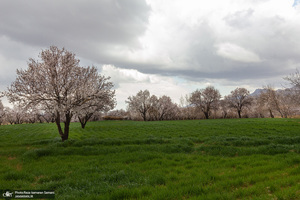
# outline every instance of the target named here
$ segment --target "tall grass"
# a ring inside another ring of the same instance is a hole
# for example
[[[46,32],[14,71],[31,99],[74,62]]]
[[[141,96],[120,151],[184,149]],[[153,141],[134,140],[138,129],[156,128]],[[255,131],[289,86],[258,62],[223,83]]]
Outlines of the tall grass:
[[[90,122],[85,129],[81,129],[80,124],[74,122],[71,126],[69,141],[61,142],[54,124],[28,124],[0,126],[0,189],[21,190],[36,189],[55,190],[57,199],[300,199],[300,150],[299,119],[234,119],[230,120],[206,120],[150,122],[114,121]]]

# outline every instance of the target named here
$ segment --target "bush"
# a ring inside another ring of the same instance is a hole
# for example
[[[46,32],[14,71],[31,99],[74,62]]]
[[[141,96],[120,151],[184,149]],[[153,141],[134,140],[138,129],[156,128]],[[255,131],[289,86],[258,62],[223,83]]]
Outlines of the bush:
[[[124,120],[125,118],[124,117],[110,116],[105,116],[104,115],[103,120]]]

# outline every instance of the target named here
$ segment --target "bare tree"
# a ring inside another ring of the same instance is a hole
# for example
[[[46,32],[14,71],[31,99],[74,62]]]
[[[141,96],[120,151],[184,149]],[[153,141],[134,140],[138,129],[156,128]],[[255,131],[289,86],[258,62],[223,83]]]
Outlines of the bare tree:
[[[288,76],[284,77],[284,80],[288,81],[292,87],[289,91],[290,91],[290,94],[293,94],[289,97],[294,101],[295,104],[299,105],[300,103],[300,73],[297,68],[296,72],[293,73]]]
[[[229,107],[227,102],[223,99],[221,101],[220,99],[219,105],[221,110],[222,116],[223,119],[227,118],[230,111],[230,107]]]
[[[283,119],[283,117],[284,117],[282,109],[281,101],[282,95],[280,92],[276,92],[274,88],[272,86],[268,85],[269,86],[265,86],[261,93],[260,92],[259,99],[261,104],[264,104],[268,111],[269,111],[271,119],[272,118],[274,118],[274,114],[273,111],[277,111]]]
[[[95,114],[101,112],[106,112],[114,108],[115,106],[115,102],[113,98],[106,97],[109,99],[102,99],[106,101],[102,101],[99,102],[91,101],[80,109],[78,113],[77,111],[77,117],[80,123],[81,123],[81,127],[84,129],[87,123],[92,117]]]
[[[126,111],[122,109],[118,109],[120,110],[113,110],[106,113],[105,112],[105,116],[104,119],[108,119],[121,120],[127,120],[128,118],[129,113]]]
[[[79,120],[82,128],[85,128],[86,124],[91,117],[92,117],[94,113],[99,112],[107,112],[115,107],[116,103],[115,96],[115,91],[111,89],[114,87],[113,83],[108,81],[110,79],[103,76],[99,76],[97,72],[96,68],[91,68],[89,74],[89,78],[85,80],[82,80],[82,87],[88,87],[92,89],[93,90],[97,90],[101,91],[101,95],[100,92],[98,98],[95,98],[84,103],[79,107],[76,109],[76,113]],[[82,96],[76,96],[80,101],[81,97]],[[94,91],[90,91],[88,92],[95,93],[95,91]]]
[[[253,97],[252,95],[252,100],[251,107],[249,109],[251,112],[251,116],[255,118],[265,118],[267,114],[265,113],[269,113],[269,111],[266,106],[264,102],[262,102],[259,95],[254,95]],[[272,117],[271,115],[270,117]]]
[[[158,98],[154,95],[152,95],[150,99],[151,105],[151,106],[148,112],[149,112],[149,116],[150,116],[152,120],[163,120],[172,119],[176,118],[177,106],[177,105],[172,102],[171,98],[165,95],[161,96],[163,97]]]
[[[0,101],[0,124],[1,126],[4,121],[5,114],[4,109],[4,107],[1,100]]]
[[[197,112],[195,107],[190,104],[190,96],[191,95],[187,94],[183,97],[184,96],[181,96],[180,101],[180,107],[178,109],[180,119],[186,120],[185,119],[189,120],[194,119],[200,118]]]
[[[147,114],[149,109],[151,108],[150,93],[148,90],[144,90],[143,92],[142,90],[138,92],[136,96],[130,96],[127,101],[125,101],[128,105],[128,110],[134,112],[138,113],[142,117],[144,121],[147,121]]]
[[[5,113],[5,121],[10,124],[14,124],[15,120],[14,114],[12,109],[8,107],[5,107],[4,111]]]
[[[41,114],[41,116],[45,122],[50,123],[55,123],[55,114],[50,112],[45,112]]]
[[[171,101],[173,100],[168,96],[164,95],[158,99],[158,104],[159,120],[163,120],[176,118],[175,117],[177,109],[177,105]]]
[[[36,123],[38,120],[37,115],[38,117],[37,112],[37,110],[33,109],[28,109],[28,110],[24,112],[24,119],[25,117],[24,121],[27,123]]]
[[[279,106],[280,111],[281,109],[282,117],[286,118],[293,115],[297,112],[297,108],[299,105],[298,99],[299,97],[299,91],[292,88],[293,89],[287,89],[275,91],[278,96]],[[297,93],[294,93],[295,92]]]
[[[210,119],[209,118],[211,114],[211,110],[216,109],[217,109],[218,101],[220,100],[221,96],[219,90],[215,89],[213,86],[209,86],[204,89],[194,91],[191,95],[189,99],[189,102],[193,105],[195,106],[202,111],[205,116],[206,119]]]
[[[237,113],[238,113],[238,117],[240,118],[242,117],[241,114],[245,106],[251,105],[252,99],[250,95],[250,92],[245,88],[236,88],[235,90],[231,91],[231,94],[227,96],[225,96],[225,101],[228,103],[229,107],[236,109]]]
[[[14,124],[21,124],[25,122],[26,118],[25,110],[19,105],[17,105],[13,107],[13,111],[15,122],[14,120]]]
[[[46,113],[44,111],[37,109],[36,111],[35,109],[35,114],[37,122],[42,123],[47,122],[45,118]]]
[[[75,58],[75,54],[64,49],[60,49],[52,45],[50,48],[42,51],[39,56],[40,61],[32,59],[29,60],[27,70],[17,70],[17,77],[5,93],[10,102],[18,102],[25,108],[35,107],[37,106],[54,115],[59,134],[63,142],[69,138],[70,123],[73,116],[83,105],[91,101],[102,98],[103,90],[94,84],[82,84],[92,76],[94,76],[95,67],[89,67],[85,68],[79,66],[79,60]],[[61,122],[64,122],[64,129],[61,125]]]
[[[157,96],[156,95],[152,95],[150,98],[150,107],[148,111],[147,112],[149,117],[148,117],[150,121],[155,121],[159,120],[159,103],[158,99],[159,100]]]
[[[19,106],[16,106],[16,104],[13,108],[5,107],[4,111],[5,113],[5,121],[6,121],[11,124],[22,124],[25,120],[25,113],[23,109]]]
[[[289,82],[293,87],[298,88],[300,89],[300,73],[298,69],[296,71],[288,76],[284,77],[283,79]]]

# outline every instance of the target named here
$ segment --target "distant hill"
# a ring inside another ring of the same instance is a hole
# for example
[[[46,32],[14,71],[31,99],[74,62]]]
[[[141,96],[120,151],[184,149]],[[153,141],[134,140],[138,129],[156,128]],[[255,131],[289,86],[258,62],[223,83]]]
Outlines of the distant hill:
[[[250,96],[255,96],[253,97],[258,96],[263,92],[267,90],[268,89],[256,89],[252,94],[251,92]],[[289,89],[294,89],[294,86],[293,88],[279,89],[275,91],[278,92],[288,92],[291,90]]]
[[[250,96],[258,96],[263,92],[267,90],[265,89],[257,89],[252,93],[251,92]]]

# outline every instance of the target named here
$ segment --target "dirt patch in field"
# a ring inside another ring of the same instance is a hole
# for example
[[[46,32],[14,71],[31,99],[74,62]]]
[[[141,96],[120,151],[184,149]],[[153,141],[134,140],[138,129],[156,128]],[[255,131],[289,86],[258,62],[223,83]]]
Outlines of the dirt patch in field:
[[[21,171],[22,169],[22,164],[17,164],[16,169],[18,170],[16,171]]]
[[[15,160],[16,158],[17,157],[10,156],[6,159],[11,160]]]

